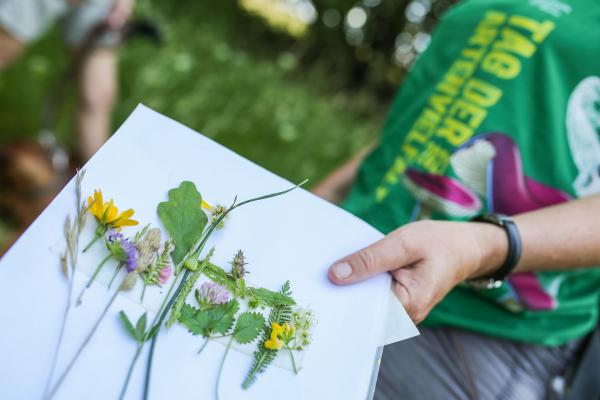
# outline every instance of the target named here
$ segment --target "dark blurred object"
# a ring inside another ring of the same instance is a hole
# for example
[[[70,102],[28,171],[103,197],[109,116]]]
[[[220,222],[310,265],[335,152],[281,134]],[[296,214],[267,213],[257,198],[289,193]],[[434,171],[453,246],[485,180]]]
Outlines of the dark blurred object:
[[[555,377],[550,383],[549,387],[548,400],[578,400],[583,399],[600,400],[600,382],[598,379],[598,366],[600,362],[600,322],[597,323],[596,329],[585,338],[573,362],[569,365],[564,373]]]
[[[131,39],[138,38],[143,38],[148,40],[154,44],[159,45],[163,44],[164,38],[161,30],[155,21],[149,19],[135,18],[125,26],[123,34],[123,42],[126,42]]]
[[[62,172],[56,171],[51,154],[40,142],[23,140],[10,143],[0,147],[0,214],[14,225],[14,231],[10,233],[9,243],[4,243],[5,248],[0,248],[0,256],[33,221],[65,184],[71,175],[66,168]]]

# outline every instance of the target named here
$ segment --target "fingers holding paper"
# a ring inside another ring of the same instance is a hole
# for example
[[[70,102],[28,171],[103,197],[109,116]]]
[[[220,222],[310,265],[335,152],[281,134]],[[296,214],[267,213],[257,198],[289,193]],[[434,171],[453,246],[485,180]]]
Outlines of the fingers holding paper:
[[[483,265],[487,262],[484,239],[489,238],[479,230],[495,228],[474,223],[438,221],[421,221],[406,225],[392,232],[382,239],[365,248],[339,260],[331,266],[328,272],[329,279],[335,284],[344,285],[360,282],[380,273],[389,272],[394,279],[393,290],[414,322],[419,323],[425,318],[433,307],[456,285],[466,279],[479,275]]]

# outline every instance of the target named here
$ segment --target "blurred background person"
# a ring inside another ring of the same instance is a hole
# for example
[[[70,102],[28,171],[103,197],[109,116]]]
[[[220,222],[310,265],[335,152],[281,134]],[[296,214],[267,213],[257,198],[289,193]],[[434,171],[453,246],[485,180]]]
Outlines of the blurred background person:
[[[46,206],[70,177],[74,168],[86,162],[108,138],[111,127],[111,114],[117,96],[117,48],[121,43],[123,29],[132,12],[134,0],[0,0],[0,69],[4,70],[19,58],[27,47],[45,34],[55,21],[60,21],[61,35],[68,51],[51,60],[53,64],[66,63],[65,72],[60,75],[45,95],[44,104],[36,114],[40,114],[42,125],[34,139],[22,134],[0,147],[0,211],[5,219],[14,227],[0,247],[0,252],[16,238]],[[75,137],[72,155],[68,154],[56,138],[55,129],[69,91],[71,81],[77,92],[74,110]],[[21,118],[31,120],[33,116],[22,113]],[[19,83],[23,84],[31,78],[25,76]],[[16,93],[27,93],[17,86]]]
[[[115,102],[117,90],[116,47],[119,42],[117,31],[121,30],[133,11],[134,0],[0,0],[0,68],[3,68],[18,56],[30,42],[40,37],[55,20],[60,19],[64,32],[64,39],[76,58],[77,69],[76,74],[78,95],[76,121],[76,130],[78,137],[77,158],[83,162],[91,157],[95,152],[108,138],[110,126],[110,114]],[[93,39],[95,43],[85,43]],[[97,31],[96,37],[91,37]]]

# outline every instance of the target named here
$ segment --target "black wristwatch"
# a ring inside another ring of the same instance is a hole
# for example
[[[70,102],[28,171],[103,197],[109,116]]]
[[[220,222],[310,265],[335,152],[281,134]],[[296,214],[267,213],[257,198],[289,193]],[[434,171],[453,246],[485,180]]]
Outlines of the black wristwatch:
[[[508,253],[505,261],[501,267],[489,277],[484,277],[471,280],[467,283],[479,288],[491,289],[500,287],[503,282],[517,265],[520,259],[522,246],[521,242],[521,238],[517,227],[513,220],[508,216],[500,214],[481,214],[471,219],[471,221],[489,223],[496,225],[504,229],[508,238]]]

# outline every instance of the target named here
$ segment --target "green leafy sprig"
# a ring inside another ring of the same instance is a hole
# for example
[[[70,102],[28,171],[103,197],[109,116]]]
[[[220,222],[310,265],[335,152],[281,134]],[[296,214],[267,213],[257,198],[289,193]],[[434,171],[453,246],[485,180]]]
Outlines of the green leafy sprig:
[[[258,343],[257,349],[253,355],[253,362],[249,371],[242,384],[243,389],[249,388],[256,380],[258,374],[264,372],[268,366],[272,363],[279,351],[269,349],[264,345],[270,338],[271,328],[275,322],[281,325],[291,322],[292,313],[292,309],[291,305],[285,304],[279,304],[272,307],[268,319],[268,324],[263,326],[261,339]],[[283,296],[291,297],[292,294],[289,281],[286,281],[279,292]]]

